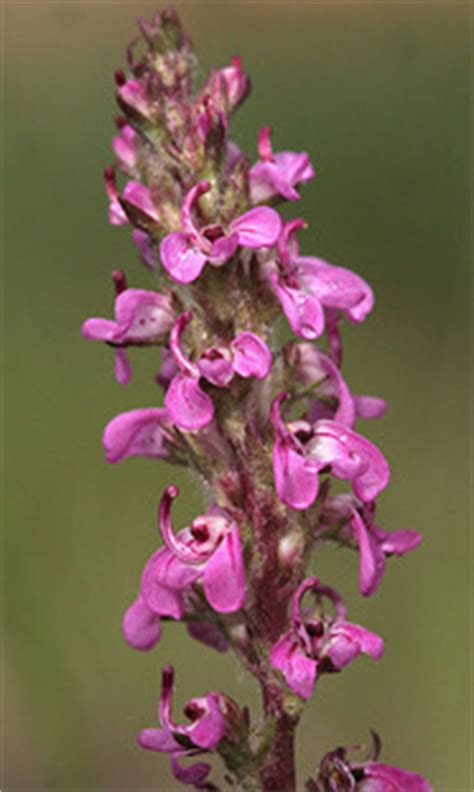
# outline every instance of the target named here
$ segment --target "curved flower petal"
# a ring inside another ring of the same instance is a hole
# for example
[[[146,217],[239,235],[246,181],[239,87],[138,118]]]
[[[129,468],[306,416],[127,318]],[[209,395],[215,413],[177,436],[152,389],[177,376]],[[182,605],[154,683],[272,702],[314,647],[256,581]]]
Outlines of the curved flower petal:
[[[104,429],[103,442],[106,454],[106,460],[111,463],[119,462],[128,457],[135,456],[143,456],[164,459],[169,455],[166,446],[166,435],[164,429],[170,422],[168,411],[163,408],[139,408],[119,415],[110,421]]]
[[[311,696],[317,676],[317,661],[307,656],[295,640],[291,632],[283,635],[273,646],[270,653],[270,658],[272,666],[282,672],[288,685],[297,695],[306,700]]]
[[[224,235],[215,240],[212,245],[212,249],[209,258],[209,262],[214,266],[220,266],[227,262],[229,258],[233,255],[239,244],[239,236],[237,233],[233,233],[228,236]]]
[[[360,559],[359,572],[359,589],[364,596],[370,596],[378,589],[384,573],[385,567],[385,555],[375,537],[371,536],[362,518],[358,512],[354,510],[352,515],[351,524],[355,532],[359,548]]]
[[[184,602],[184,594],[189,587],[202,576],[202,569],[182,562],[177,558],[165,547],[160,547],[147,562],[143,570],[140,587],[141,593],[146,604],[151,610],[162,616],[168,616],[180,620],[184,614],[185,607]]]
[[[272,363],[272,355],[266,343],[256,335],[250,332],[242,332],[232,342],[231,347],[234,353],[234,369],[236,373],[243,377],[255,377],[258,379],[265,379],[270,371]]]
[[[178,762],[178,756],[185,756],[186,752],[179,752],[175,751],[171,757],[171,767],[174,777],[183,784],[192,785],[190,784],[198,785],[203,783],[207,777],[212,767],[208,763],[198,762],[185,767]]]
[[[123,634],[126,641],[130,646],[139,650],[146,651],[152,648],[157,644],[161,637],[160,618],[157,614],[149,609],[145,603],[142,596],[140,594],[137,598],[127,610],[124,616],[122,628]]]
[[[217,626],[209,622],[188,622],[187,627],[188,633],[195,639],[220,652],[224,652],[228,650],[229,644],[227,640]]]
[[[387,411],[388,407],[387,401],[381,398],[373,396],[353,396],[357,417],[367,419],[383,417]]]
[[[125,348],[117,348],[115,351],[115,377],[117,382],[122,385],[127,385],[132,376],[132,370]]]
[[[308,455],[321,467],[330,464],[332,474],[338,478],[345,480],[350,478],[355,495],[365,502],[373,501],[376,497],[388,484],[390,472],[388,464],[380,450],[369,441],[343,425],[331,420],[322,420],[315,423],[314,438],[309,442]]]
[[[281,501],[292,508],[300,510],[309,508],[316,498],[319,488],[319,482],[317,472],[310,467],[306,458],[295,450],[283,439],[277,438],[274,444],[272,457],[276,490]]]
[[[161,336],[170,330],[175,319],[170,298],[157,292],[140,289],[127,289],[118,295],[115,304],[115,312],[117,323],[114,341],[132,344],[152,340]]]
[[[352,322],[362,322],[373,308],[374,302],[373,292],[367,283],[359,276],[347,269],[330,264],[321,259],[315,257],[297,256],[292,261],[300,286],[319,299],[324,306],[330,308],[340,308]]]
[[[274,210],[268,207],[260,207],[252,209],[235,219],[230,225],[230,233],[238,233],[239,244],[245,247],[252,248],[269,247],[275,244],[281,230],[281,219],[278,213]]]
[[[89,340],[98,340],[107,342],[113,340],[117,327],[116,321],[99,318],[90,318],[83,323],[81,330],[83,337]]]
[[[195,704],[199,710],[201,706],[205,712],[185,731],[194,744],[204,749],[212,749],[216,747],[221,740],[225,731],[226,723],[225,719],[220,707],[220,696],[216,693],[211,693],[201,699],[191,699],[187,706]]]
[[[185,430],[198,430],[206,426],[213,420],[214,408],[211,398],[200,389],[199,380],[184,373],[178,373],[171,382],[165,397],[165,404],[174,423]]]
[[[185,284],[190,283],[197,279],[201,273],[208,259],[199,249],[190,245],[186,236],[179,232],[172,232],[163,239],[160,245],[160,255],[163,266],[171,278],[179,283]]]
[[[272,280],[273,288],[282,306],[291,328],[296,335],[307,340],[314,340],[320,336],[324,329],[325,319],[323,309],[318,299],[311,295],[299,289],[289,287],[278,281],[275,276]]]
[[[223,613],[235,612],[243,606],[245,598],[245,573],[241,543],[237,526],[233,523],[231,529],[224,537],[217,549],[205,564],[203,580],[204,591],[209,604],[217,611]]]
[[[202,376],[210,382],[218,387],[224,387],[228,385],[232,379],[234,374],[234,368],[232,360],[232,356],[227,348],[212,348],[205,351],[198,362],[198,367]]]
[[[432,787],[423,777],[415,773],[391,766],[375,762],[368,762],[360,765],[351,764],[351,769],[358,770],[363,775],[362,779],[358,781],[357,788],[358,792],[432,792]]]

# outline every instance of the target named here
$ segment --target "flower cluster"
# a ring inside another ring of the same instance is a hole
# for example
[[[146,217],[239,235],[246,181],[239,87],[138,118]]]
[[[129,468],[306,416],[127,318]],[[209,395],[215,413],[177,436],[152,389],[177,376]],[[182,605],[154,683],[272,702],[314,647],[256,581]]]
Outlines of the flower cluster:
[[[342,595],[307,572],[315,552],[330,541],[358,551],[360,593],[370,597],[380,585],[388,556],[402,556],[419,544],[420,535],[407,529],[388,533],[375,524],[375,503],[389,482],[389,466],[381,450],[359,432],[357,420],[382,417],[387,405],[380,397],[354,395],[342,374],[342,322],[362,323],[375,304],[370,285],[349,269],[300,253],[297,236],[306,225],[300,217],[284,222],[276,207],[300,199],[299,188],[316,175],[307,152],[274,151],[268,126],[260,130],[254,164],[229,136],[231,117],[250,91],[250,82],[238,57],[197,85],[195,55],[175,12],[167,9],[139,23],[140,35],[128,47],[128,73],[116,71],[116,98],[121,111],[112,145],[116,160],[104,173],[111,225],[129,225],[141,258],[156,283],[151,289],[129,288],[124,273],[114,270],[115,319],[93,318],[83,323],[83,336],[114,347],[116,380],[125,385],[132,377],[129,347],[160,348],[162,366],[151,374],[164,395],[163,405],[138,408],[112,418],[102,438],[107,462],[116,463],[130,457],[149,457],[188,467],[204,481],[207,500],[203,513],[175,534],[170,511],[179,489],[168,485],[159,503],[158,526],[162,542],[145,563],[136,596],[123,619],[123,635],[130,646],[146,652],[157,645],[167,622],[184,622],[191,637],[220,652],[232,650],[259,682],[264,696],[261,719],[220,692],[210,692],[186,704],[187,727],[175,724],[170,713],[174,674],[170,665],[164,668],[158,728],[145,729],[138,737],[141,747],[169,754],[175,778],[198,789],[216,790],[209,763],[182,764],[181,759],[215,751],[224,759],[227,775],[240,789],[295,790],[293,736],[304,706],[325,673],[339,672],[363,653],[378,661],[384,651],[382,637],[348,619]],[[324,756],[308,790],[428,790],[430,786],[417,775],[375,762],[352,763],[342,748]],[[283,314],[293,339],[281,345],[276,328]],[[348,492],[333,491],[338,479]]]

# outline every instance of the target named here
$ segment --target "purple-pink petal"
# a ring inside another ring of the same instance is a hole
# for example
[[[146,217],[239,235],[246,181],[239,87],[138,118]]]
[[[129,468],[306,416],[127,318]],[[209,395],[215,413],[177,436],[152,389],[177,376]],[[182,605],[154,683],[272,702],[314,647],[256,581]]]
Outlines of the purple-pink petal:
[[[239,245],[250,248],[270,247],[275,244],[281,230],[281,219],[278,213],[274,210],[268,207],[258,207],[248,211],[234,220],[230,225],[230,233],[238,233]]]
[[[106,342],[111,341],[114,337],[117,326],[115,321],[99,318],[90,318],[83,323],[81,330],[83,337],[89,340],[100,340]]]
[[[178,757],[187,755],[185,751],[180,752],[176,751],[171,755],[171,766],[172,772],[175,778],[182,783],[188,785],[192,784],[197,785],[203,784],[211,769],[211,767],[208,763],[198,762],[185,767],[178,762]]]
[[[231,234],[218,237],[212,244],[212,248],[208,258],[210,263],[215,266],[220,266],[227,262],[232,255],[233,255],[239,244],[239,236],[236,232]]]
[[[255,377],[258,379],[265,379],[270,371],[272,360],[271,353],[266,343],[256,335],[250,332],[241,332],[234,340],[231,345],[234,355],[234,369],[237,374],[243,377]]]
[[[376,538],[371,535],[358,511],[354,509],[352,517],[351,524],[353,528],[358,542],[360,558],[359,567],[359,589],[364,596],[370,596],[376,591],[379,586],[383,576],[385,568],[385,555]]]
[[[128,457],[135,456],[143,456],[164,459],[167,455],[165,427],[169,426],[170,420],[167,410],[163,408],[139,408],[119,415],[110,421],[105,428],[103,435],[103,443],[106,454],[106,460],[111,463],[119,462]]]
[[[149,650],[157,644],[161,636],[160,617],[147,606],[140,594],[125,613],[122,626],[123,635],[127,643],[134,648],[143,651]]]
[[[160,256],[163,266],[170,277],[178,283],[187,284],[192,282],[198,278],[202,271],[208,259],[198,248],[191,245],[185,235],[179,232],[172,232],[163,239],[160,245]]]
[[[292,448],[286,440],[277,437],[274,444],[272,458],[275,484],[278,495],[282,502],[294,509],[303,510],[312,505],[318,493],[319,483],[317,472],[311,468],[305,456]]]
[[[228,385],[232,379],[234,374],[234,368],[231,354],[227,348],[212,348],[205,351],[198,362],[198,367],[202,376],[210,382],[218,387],[224,387]]]
[[[353,396],[357,417],[365,419],[369,419],[383,417],[387,411],[388,407],[387,401],[381,398],[373,396]]]
[[[282,306],[291,328],[296,335],[307,340],[314,340],[320,336],[324,329],[325,319],[323,309],[318,299],[302,290],[284,285],[275,277],[272,280],[274,290]]]
[[[165,728],[149,728],[141,731],[138,736],[138,742],[141,747],[148,750],[170,753],[178,751],[182,748],[174,738],[169,730]]]
[[[357,792],[432,792],[432,788],[428,781],[418,774],[385,764],[374,762],[367,762],[361,765],[351,764],[351,769],[359,770],[363,777],[357,784]]]
[[[212,421],[214,413],[214,407],[211,399],[200,387],[198,379],[180,372],[172,380],[165,397],[165,404],[174,423],[181,428],[191,431],[200,429],[206,426]]]
[[[330,264],[321,259],[314,257],[298,256],[293,259],[292,264],[301,287],[318,298],[323,305],[328,308],[338,308],[343,311],[352,322],[362,322],[373,307],[374,303],[373,292],[367,283],[359,276],[347,269]]]
[[[273,646],[270,653],[270,660],[273,667],[282,672],[288,685],[297,695],[306,700],[311,696],[317,676],[317,661],[307,656],[297,643],[292,633],[288,632],[283,635]]]
[[[188,705],[194,702],[199,706],[203,706],[206,710],[205,714],[198,718],[191,726],[186,729],[187,734],[194,744],[204,749],[212,749],[216,747],[223,737],[226,725],[226,721],[222,712],[220,705],[220,696],[216,693],[210,693],[203,699],[191,699]]]
[[[193,638],[220,652],[224,652],[228,650],[229,644],[220,629],[215,625],[209,622],[192,621],[187,624],[187,631]]]
[[[233,523],[231,529],[224,537],[218,547],[205,564],[203,580],[204,591],[209,604],[217,611],[223,613],[235,612],[243,606],[245,598],[245,573],[242,549],[237,526]]]

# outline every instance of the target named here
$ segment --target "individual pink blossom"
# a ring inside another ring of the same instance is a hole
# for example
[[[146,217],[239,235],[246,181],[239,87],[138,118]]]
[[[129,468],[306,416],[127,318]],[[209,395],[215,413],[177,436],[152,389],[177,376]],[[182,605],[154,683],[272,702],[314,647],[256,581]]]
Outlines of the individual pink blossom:
[[[306,152],[299,153],[287,151],[273,153],[270,136],[271,132],[271,127],[264,127],[259,131],[258,142],[258,148],[260,160],[251,168],[249,173],[251,201],[254,205],[268,200],[277,195],[292,201],[299,200],[300,196],[295,188],[299,184],[310,180],[316,175]]]
[[[378,397],[366,396],[356,396],[351,392],[340,371],[331,359],[315,346],[307,343],[290,345],[287,354],[287,360],[292,367],[299,381],[306,386],[315,383],[315,397],[310,403],[307,419],[311,424],[322,418],[330,418],[353,429],[357,417],[366,418],[378,418],[385,414],[387,407],[386,401]]]
[[[341,311],[351,322],[362,322],[373,307],[374,301],[372,291],[366,282],[359,276],[347,269],[335,266],[316,257],[300,256],[295,233],[306,225],[302,219],[295,219],[284,224],[278,243],[278,263],[281,269],[269,268],[269,280],[295,334],[307,340],[313,340],[322,334],[325,324],[325,313],[330,310]]]
[[[140,182],[133,180],[128,181],[123,190],[121,196],[116,184],[115,175],[113,167],[107,167],[104,173],[104,179],[105,187],[109,200],[109,222],[113,225],[121,225],[128,224],[129,220],[126,212],[124,208],[124,204],[128,204],[133,208],[137,209],[151,221],[157,223],[159,222],[159,216],[158,211],[151,196],[150,189]]]
[[[139,408],[118,415],[109,422],[103,431],[103,445],[105,450],[106,460],[110,463],[120,462],[129,457],[142,456],[173,461],[173,454],[176,443],[172,435],[172,422],[168,412],[165,408]]]
[[[160,255],[164,267],[172,279],[180,283],[190,283],[198,278],[207,262],[217,267],[222,266],[233,254],[239,245],[248,248],[271,247],[277,240],[281,227],[280,217],[273,209],[266,207],[252,209],[232,221],[226,230],[219,225],[206,226],[200,230],[192,218],[192,211],[199,197],[211,189],[210,182],[204,180],[195,185],[186,195],[181,211],[181,219],[182,231],[175,231],[165,237],[160,246]]]
[[[368,654],[374,659],[379,659],[383,653],[383,641],[379,636],[358,625],[347,621],[345,604],[339,594],[332,588],[321,585],[317,578],[313,577],[303,581],[292,596],[291,627],[272,647],[270,655],[272,666],[282,672],[289,687],[303,699],[308,699],[311,695],[318,675],[322,672],[332,672],[339,671],[362,653]],[[310,618],[302,609],[302,600],[307,591],[313,592],[319,602],[322,596],[329,598],[335,607],[336,617],[321,615],[316,618]]]
[[[378,589],[384,574],[387,557],[394,556],[402,557],[420,544],[422,537],[418,532],[406,529],[388,532],[375,525],[375,503],[363,503],[352,495],[342,494],[326,498],[321,522],[316,537],[321,536],[335,524],[343,524],[337,536],[338,541],[346,542],[357,547],[359,551],[359,589],[364,596],[371,596]]]
[[[165,491],[160,502],[159,517],[159,528],[164,544],[151,557],[146,564],[142,575],[138,600],[132,606],[132,616],[137,616],[135,620],[131,619],[130,608],[126,613],[124,624],[124,635],[131,645],[137,647],[144,630],[142,621],[151,622],[151,613],[158,617],[167,617],[179,620],[192,608],[192,585],[202,586],[207,601],[212,609],[220,613],[234,613],[242,607],[245,599],[245,576],[241,543],[237,526],[222,513],[211,513],[198,517],[186,528],[175,535],[172,528],[170,512],[172,502],[180,491],[171,485]],[[207,639],[213,645],[217,643],[216,635],[211,636],[208,629]],[[202,641],[206,637],[201,633],[198,637]]]
[[[272,361],[271,353],[264,341],[251,332],[245,331],[237,335],[228,347],[212,347],[205,350],[196,364],[192,363],[183,352],[180,342],[181,333],[192,318],[189,312],[178,317],[171,333],[170,346],[178,371],[170,382],[165,398],[165,403],[176,425],[189,431],[202,429],[210,423],[214,414],[214,408],[211,398],[201,389],[200,382],[201,376],[219,388],[228,386],[235,373],[244,378],[253,377],[260,379],[266,378],[270,370]]]
[[[332,476],[344,480],[350,480],[354,493],[364,502],[373,501],[389,482],[389,467],[382,453],[372,443],[342,424],[332,420],[321,419],[312,424],[302,421],[285,424],[280,416],[280,405],[287,398],[287,394],[282,393],[274,399],[271,409],[271,419],[276,435],[273,450],[273,466],[275,483],[278,495],[285,504],[295,509],[307,509],[314,501],[319,491],[319,473],[323,470],[328,470]]]
[[[154,291],[127,288],[123,274],[118,270],[114,274],[118,293],[115,302],[115,320],[92,318],[85,321],[82,327],[82,335],[89,340],[100,340],[116,348],[116,379],[122,384],[126,384],[131,376],[131,369],[126,356],[124,348],[130,346],[142,346],[159,343],[166,337],[173,324],[175,316],[170,297]]]
[[[231,60],[230,65],[220,69],[213,69],[203,91],[209,93],[217,105],[220,105],[225,112],[230,115],[244,100],[248,94],[250,89],[250,80],[248,76],[244,71],[242,67],[242,59],[238,56],[234,56]]]
[[[167,665],[162,671],[162,688],[159,709],[160,728],[143,729],[138,736],[138,742],[141,747],[146,749],[170,754],[172,772],[176,779],[186,784],[193,784],[197,789],[202,788],[211,768],[209,764],[200,762],[184,768],[178,760],[184,757],[192,757],[215,749],[224,736],[226,728],[225,703],[222,695],[214,692],[202,697],[190,699],[183,710],[190,722],[188,726],[176,724],[172,718],[171,711],[174,676],[174,669]]]
[[[308,790],[316,792],[432,792],[432,787],[423,777],[416,773],[376,761],[380,750],[380,739],[374,734],[374,748],[367,760],[362,762],[350,761],[347,757],[347,748],[340,747],[326,754],[321,761],[315,781],[310,781],[307,786]]]
[[[151,111],[151,103],[148,97],[146,89],[142,81],[131,78],[127,80],[122,70],[118,69],[115,73],[115,77],[117,86],[117,101],[124,112],[129,115],[146,119],[150,117]]]

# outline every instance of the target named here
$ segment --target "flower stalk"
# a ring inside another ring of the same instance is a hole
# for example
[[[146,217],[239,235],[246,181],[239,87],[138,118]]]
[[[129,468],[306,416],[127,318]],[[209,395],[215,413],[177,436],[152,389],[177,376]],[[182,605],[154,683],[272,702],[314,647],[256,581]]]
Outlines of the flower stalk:
[[[215,690],[190,700],[184,709],[186,726],[173,715],[174,668],[164,665],[157,727],[142,730],[137,740],[142,748],[169,754],[173,774],[180,783],[204,790],[219,790],[202,755],[220,755],[227,789],[291,792],[296,791],[295,734],[305,704],[328,673],[337,673],[363,653],[377,661],[383,654],[383,638],[349,620],[346,604],[336,590],[308,573],[309,562],[331,540],[359,554],[359,592],[370,597],[379,588],[389,556],[402,556],[417,545],[421,537],[414,531],[387,532],[375,524],[375,501],[389,482],[389,467],[382,452],[359,432],[358,420],[382,417],[387,405],[381,398],[355,395],[342,374],[342,324],[363,322],[375,303],[371,287],[351,270],[299,252],[298,236],[307,224],[299,217],[285,222],[277,209],[281,203],[299,201],[299,188],[316,175],[307,152],[275,151],[269,126],[259,130],[255,163],[230,138],[231,119],[250,91],[250,81],[238,57],[197,84],[197,57],[175,11],[168,8],[139,23],[140,32],[127,49],[127,69],[115,73],[116,96],[120,111],[112,144],[116,163],[104,170],[111,225],[127,225],[151,282],[147,288],[129,287],[124,272],[114,271],[114,319],[92,317],[83,324],[82,335],[114,349],[116,380],[126,386],[133,378],[131,359],[151,347],[161,349],[161,368],[153,374],[164,401],[123,413],[110,420],[102,435],[107,462],[118,463],[130,457],[144,457],[189,467],[205,485],[206,511],[180,530],[173,525],[172,506],[180,491],[172,484],[160,494],[157,523],[161,542],[144,565],[135,598],[123,618],[123,635],[130,647],[151,652],[174,622],[184,624],[191,638],[218,652],[232,651],[261,686],[262,706],[259,713]],[[323,758],[305,787],[314,792],[344,791],[429,792],[430,784],[414,773],[378,763],[376,754],[361,762],[350,760],[347,748],[337,748]],[[278,327],[283,316],[294,338],[280,345]],[[335,479],[343,482],[348,492],[333,494]]]

